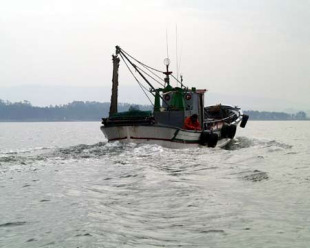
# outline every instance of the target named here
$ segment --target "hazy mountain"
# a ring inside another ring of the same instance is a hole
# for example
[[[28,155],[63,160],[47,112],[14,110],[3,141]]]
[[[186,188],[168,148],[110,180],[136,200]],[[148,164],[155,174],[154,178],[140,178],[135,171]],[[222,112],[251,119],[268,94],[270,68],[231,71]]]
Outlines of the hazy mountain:
[[[44,106],[64,104],[75,101],[87,101],[110,102],[111,88],[107,86],[97,87],[85,87],[63,86],[59,85],[55,86],[22,85],[24,86],[6,87],[0,87],[0,99],[16,102],[27,100],[31,102],[33,106]],[[228,93],[220,93],[208,91],[205,96],[205,105],[211,105],[215,103],[220,103],[240,106],[243,110],[274,111],[291,113],[295,113],[299,111],[305,111],[309,116],[310,114],[309,107],[299,103],[294,103],[279,99],[271,99],[263,96],[259,97],[236,95],[232,95]],[[138,104],[151,104],[140,88],[139,86],[127,85],[123,85],[119,87],[119,101],[124,102]]]
[[[108,102],[101,102],[89,101],[85,102],[83,101],[75,101],[64,105],[60,105],[45,107],[32,106],[32,105],[29,101],[17,102],[13,103],[6,101],[0,100],[0,121],[99,121],[103,117],[107,117],[109,113],[110,103]],[[245,111],[245,114],[248,114],[252,120],[306,120],[307,118],[306,113],[301,111],[295,114],[290,114],[282,112],[252,111]],[[136,105],[125,103],[118,103],[118,112],[130,111],[131,108],[142,110],[152,110],[152,105]]]

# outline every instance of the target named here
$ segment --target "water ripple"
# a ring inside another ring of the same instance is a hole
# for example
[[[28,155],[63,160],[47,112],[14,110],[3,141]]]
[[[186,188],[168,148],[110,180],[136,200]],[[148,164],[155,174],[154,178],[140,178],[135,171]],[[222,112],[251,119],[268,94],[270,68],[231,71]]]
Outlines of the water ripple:
[[[9,222],[2,224],[0,224],[0,228],[3,227],[12,227],[25,225],[27,222],[20,221],[18,222]]]

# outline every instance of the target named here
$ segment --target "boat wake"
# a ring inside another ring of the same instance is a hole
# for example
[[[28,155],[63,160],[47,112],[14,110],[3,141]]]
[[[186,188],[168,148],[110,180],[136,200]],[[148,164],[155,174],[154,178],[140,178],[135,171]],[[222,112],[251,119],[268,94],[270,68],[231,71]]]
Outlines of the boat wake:
[[[274,151],[291,149],[294,146],[287,144],[275,140],[271,140],[261,139],[242,137],[239,137],[237,138],[236,138],[223,149],[230,150],[237,150],[246,148],[250,148],[254,147],[259,148],[269,148],[269,151]]]
[[[248,148],[254,145],[254,140],[246,137],[238,137],[231,141],[224,149],[229,150],[237,150],[245,148]]]
[[[132,143],[126,144],[118,142],[111,143],[101,142],[89,145],[83,144],[61,148],[48,148],[44,147],[25,150],[4,152],[0,153],[0,166],[2,173],[4,168],[22,168],[28,165],[40,164],[52,161],[79,160],[100,160],[111,159],[125,164],[128,159],[132,161],[136,159],[153,159],[164,151],[167,158],[176,156],[180,158],[184,156],[185,159],[199,155],[215,155],[223,151],[235,151],[247,149],[262,149],[266,152],[289,151],[293,146],[273,140],[261,140],[253,138],[242,137],[238,137],[223,149],[216,149],[194,148],[182,149],[182,153],[180,153],[180,149],[174,149],[164,148],[158,145],[142,144],[136,144]]]

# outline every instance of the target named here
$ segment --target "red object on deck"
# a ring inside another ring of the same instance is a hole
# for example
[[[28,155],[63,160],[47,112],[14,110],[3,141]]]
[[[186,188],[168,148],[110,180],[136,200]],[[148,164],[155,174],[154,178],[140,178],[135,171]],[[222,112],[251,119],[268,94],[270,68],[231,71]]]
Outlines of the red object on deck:
[[[197,122],[193,122],[191,118],[192,117],[187,117],[184,122],[184,124],[183,128],[189,130],[201,130],[201,126],[198,120],[195,121]]]

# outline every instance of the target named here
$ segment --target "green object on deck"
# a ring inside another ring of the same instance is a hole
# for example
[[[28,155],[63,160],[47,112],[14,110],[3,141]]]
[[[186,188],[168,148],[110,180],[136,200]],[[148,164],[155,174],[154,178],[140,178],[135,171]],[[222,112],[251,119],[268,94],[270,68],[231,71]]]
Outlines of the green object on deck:
[[[136,110],[133,110],[129,111],[116,113],[110,116],[110,119],[131,119],[142,118],[151,117],[152,115],[152,111],[144,111]]]
[[[173,95],[172,100],[171,106],[176,109],[180,110],[184,110],[185,109],[184,92],[181,88],[175,88],[175,91]]]
[[[154,111],[159,111],[160,109],[160,94],[158,90],[156,90],[155,98]]]
[[[163,89],[161,90],[165,93],[171,91],[173,91],[174,88],[170,85],[168,85]]]

